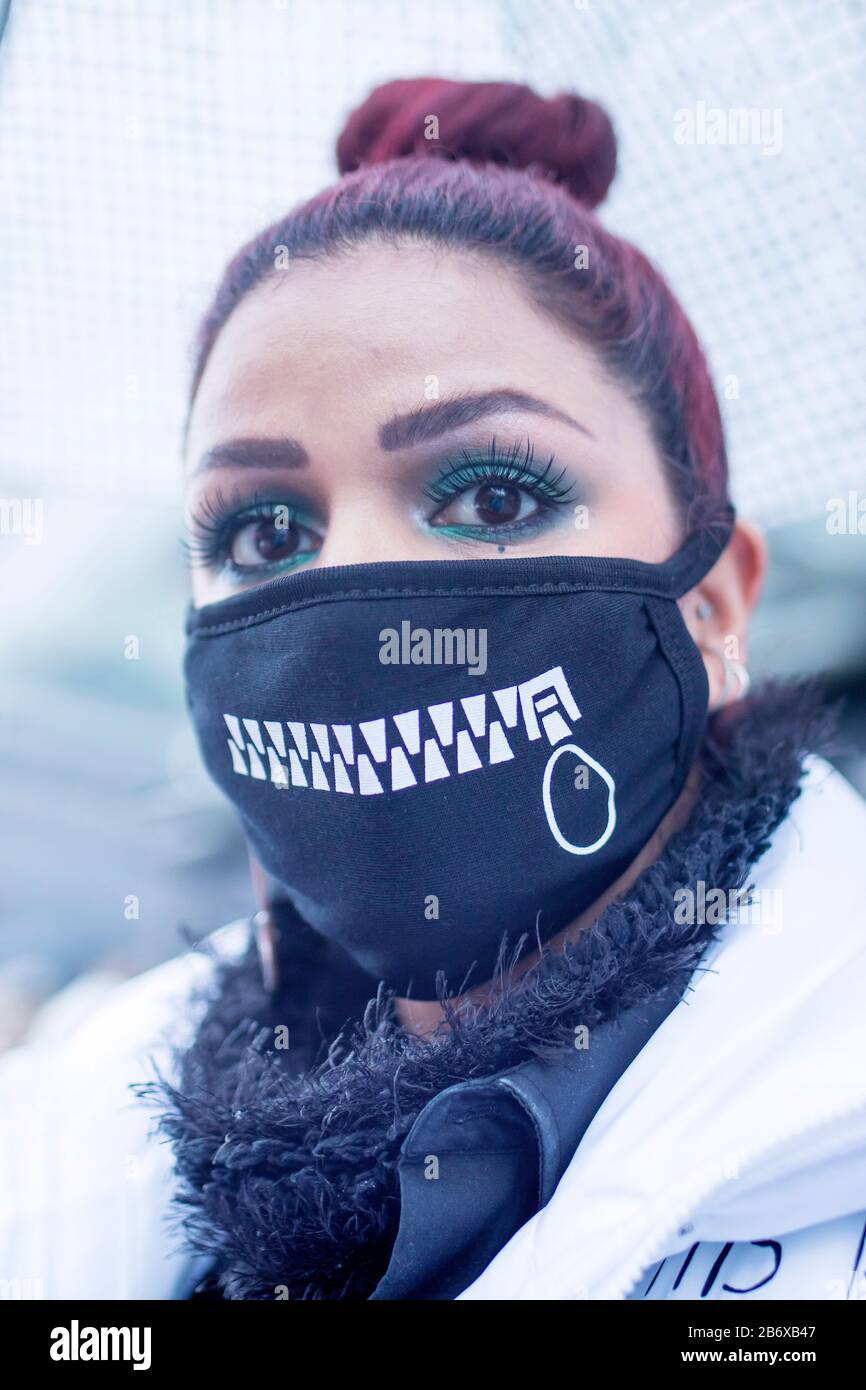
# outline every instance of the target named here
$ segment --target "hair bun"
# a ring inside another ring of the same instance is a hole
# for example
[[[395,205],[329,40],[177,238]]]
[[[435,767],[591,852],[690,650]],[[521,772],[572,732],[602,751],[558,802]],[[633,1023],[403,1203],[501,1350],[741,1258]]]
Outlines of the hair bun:
[[[573,197],[590,208],[604,200],[616,168],[616,139],[607,113],[596,103],[571,93],[543,99],[527,86],[503,82],[464,82],[433,78],[397,80],[377,87],[360,107],[351,114],[336,146],[340,174],[368,165],[414,155],[432,154],[479,164],[492,163],[538,172],[564,186]]]

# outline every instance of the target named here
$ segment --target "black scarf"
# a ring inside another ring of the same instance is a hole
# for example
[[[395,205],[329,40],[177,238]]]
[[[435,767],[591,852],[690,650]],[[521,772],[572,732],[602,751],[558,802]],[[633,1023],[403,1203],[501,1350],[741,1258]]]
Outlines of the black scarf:
[[[683,992],[708,945],[723,927],[674,923],[674,889],[703,883],[726,890],[747,888],[750,873],[799,792],[805,753],[827,749],[834,721],[811,688],[771,687],[714,717],[701,752],[702,786],[689,821],[623,897],[561,953],[546,953],[537,967],[512,984],[487,1008],[448,1007],[448,1027],[426,1042],[403,1032],[383,991],[369,1001],[369,980],[306,929],[283,934],[280,992],[272,999],[264,992],[254,945],[239,962],[218,962],[204,1017],[191,1047],[177,1056],[177,1086],[164,1079],[134,1087],[142,1098],[161,1107],[160,1128],[174,1145],[179,1185],[175,1203],[189,1249],[214,1257],[214,1286],[228,1299],[273,1299],[278,1285],[293,1299],[367,1299],[387,1267],[400,1213],[396,1166],[401,1144],[418,1113],[435,1094],[458,1081],[493,1074],[572,1040],[575,1023],[597,1027],[671,984]],[[279,1027],[289,1029],[289,1050],[274,1046]]]

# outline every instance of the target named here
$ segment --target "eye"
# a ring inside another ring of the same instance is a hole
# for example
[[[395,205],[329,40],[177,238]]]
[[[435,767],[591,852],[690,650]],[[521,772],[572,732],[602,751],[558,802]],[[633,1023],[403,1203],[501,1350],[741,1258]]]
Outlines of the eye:
[[[237,526],[229,540],[227,559],[236,570],[244,571],[276,565],[314,553],[321,546],[321,538],[291,515],[288,508],[277,506],[270,515],[256,517]]]
[[[519,523],[537,514],[540,510],[538,501],[524,488],[514,483],[491,479],[461,493],[435,515],[434,524],[454,526],[482,526],[487,527]]]
[[[542,468],[535,466],[532,442],[514,445],[503,451],[493,439],[482,456],[464,452],[459,461],[445,467],[426,490],[427,496],[438,505],[429,522],[434,527],[445,528],[484,540],[486,533],[510,527],[515,537],[551,523],[553,514],[570,500],[575,486],[564,469],[557,471],[552,456]]]
[[[286,503],[257,498],[244,500],[236,493],[227,499],[218,491],[204,497],[190,516],[184,545],[191,564],[222,573],[227,580],[240,583],[253,578],[265,578],[271,572],[279,572],[307,562],[322,548],[322,536],[316,527],[303,521],[296,508]]]

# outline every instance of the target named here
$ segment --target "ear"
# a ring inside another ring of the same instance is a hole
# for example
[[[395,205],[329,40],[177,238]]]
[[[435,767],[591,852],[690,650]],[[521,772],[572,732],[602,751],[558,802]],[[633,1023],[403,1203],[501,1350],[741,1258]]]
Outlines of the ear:
[[[738,662],[746,667],[748,660],[747,633],[751,615],[761,590],[766,569],[767,551],[763,534],[754,524],[738,520],[727,545],[719,559],[702,581],[679,600],[679,606],[691,635],[702,654],[709,684],[709,709],[714,710],[738,698],[738,682],[725,678],[729,668],[726,663]]]

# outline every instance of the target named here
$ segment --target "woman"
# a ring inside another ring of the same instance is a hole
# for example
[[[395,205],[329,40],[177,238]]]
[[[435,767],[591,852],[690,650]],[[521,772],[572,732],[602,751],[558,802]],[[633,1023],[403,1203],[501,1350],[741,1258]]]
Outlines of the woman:
[[[47,1295],[313,1299],[850,1297],[863,1267],[866,1194],[866,1078],[863,1074],[863,803],[821,757],[829,722],[804,690],[749,691],[746,634],[766,563],[760,535],[731,509],[720,415],[702,351],[686,318],[654,266],[594,218],[615,171],[614,132],[601,108],[574,95],[544,101],[523,87],[428,80],[387,84],[353,114],[338,144],[340,182],[253,239],[229,265],[199,336],[185,446],[192,593],[185,667],[190,709],[208,769],[238,810],[250,846],[259,913],[119,991],[67,1048],[28,1149],[60,1133],[62,1183],[26,1173],[14,1267],[46,1271]],[[51,1219],[56,1238],[49,1255],[36,1236]],[[159,1079],[141,1083],[145,1055],[157,1061]],[[166,1145],[146,1131],[155,1104]],[[12,1064],[18,1094],[29,1063]]]

